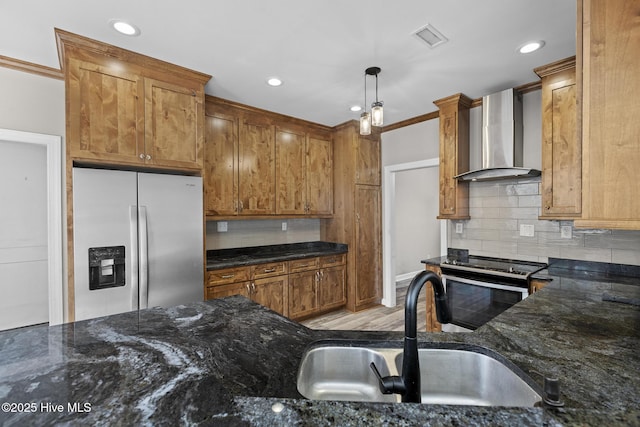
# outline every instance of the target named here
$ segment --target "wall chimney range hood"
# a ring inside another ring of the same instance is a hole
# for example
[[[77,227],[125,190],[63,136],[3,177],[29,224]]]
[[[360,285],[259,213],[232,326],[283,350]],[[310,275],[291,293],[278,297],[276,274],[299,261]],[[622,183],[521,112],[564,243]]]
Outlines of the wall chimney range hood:
[[[522,97],[513,89],[509,89],[483,97],[482,157],[482,169],[463,173],[454,177],[459,180],[466,181],[477,181],[533,177],[542,174],[539,170],[522,167],[523,157]]]

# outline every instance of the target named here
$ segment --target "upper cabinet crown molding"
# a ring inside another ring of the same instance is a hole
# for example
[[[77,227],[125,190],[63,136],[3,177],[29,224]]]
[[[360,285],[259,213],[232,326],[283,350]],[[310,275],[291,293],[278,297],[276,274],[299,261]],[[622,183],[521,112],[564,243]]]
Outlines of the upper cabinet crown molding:
[[[114,58],[126,63],[128,67],[134,68],[136,72],[148,77],[166,80],[167,73],[177,78],[196,81],[204,85],[211,79],[210,75],[144,55],[56,28],[55,33],[59,60],[62,72],[66,72],[66,60],[68,56],[79,57],[86,60],[88,56],[98,56]]]

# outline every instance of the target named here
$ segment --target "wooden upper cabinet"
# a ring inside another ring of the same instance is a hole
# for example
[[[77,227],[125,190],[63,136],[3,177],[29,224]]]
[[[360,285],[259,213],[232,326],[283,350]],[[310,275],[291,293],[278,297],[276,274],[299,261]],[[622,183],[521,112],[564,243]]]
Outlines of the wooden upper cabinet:
[[[202,168],[203,130],[202,97],[198,97],[195,90],[181,86],[147,78],[145,84],[145,156],[148,163],[159,166],[183,168]]]
[[[247,117],[242,120],[240,128],[239,161],[239,206],[238,210],[240,215],[266,215],[275,213],[275,154],[274,127],[270,122],[259,117]]]
[[[68,125],[67,142],[69,152],[72,157],[98,160],[102,159],[117,162],[139,162],[139,155],[144,153],[144,129],[143,125],[144,111],[144,87],[142,78],[131,73],[121,72],[81,60],[69,59],[67,69]]]
[[[334,194],[333,183],[333,142],[330,136],[326,135],[309,134],[307,141],[306,160],[307,214],[314,215],[333,215],[333,198]]]
[[[329,136],[323,137],[301,131],[293,131],[282,129],[276,129],[276,187],[277,191],[276,212],[281,215],[301,215],[305,214],[314,216],[329,215],[333,213],[333,163],[332,141]]]
[[[71,163],[75,160],[86,160],[98,164],[158,167],[201,172],[203,165],[203,120],[204,85],[211,76],[57,29],[55,31],[66,84],[67,154]]]
[[[638,72],[640,68],[640,24],[638,17],[640,9],[640,0],[611,1],[607,0],[580,0],[578,4],[578,42],[577,55],[579,87],[582,110],[582,175],[582,217],[573,223],[578,227],[617,229],[640,229],[640,153],[640,80]]]
[[[304,216],[329,217],[333,214],[333,144],[332,133],[320,126],[213,97],[207,97],[205,108],[206,125],[204,183],[206,214],[210,216],[225,217],[241,215],[259,217],[273,216],[300,217]]]
[[[205,171],[204,175],[205,211],[207,215],[218,215],[223,216],[236,215],[238,206],[238,167],[239,121],[237,116],[216,112],[211,112],[205,118]]]
[[[439,219],[469,219],[469,183],[460,181],[453,177],[469,170],[469,110],[471,106],[471,99],[462,94],[457,94],[434,102],[439,109],[439,133],[440,145],[439,158],[440,162],[439,171],[440,175],[439,180],[440,195],[439,200]]]
[[[296,132],[280,128],[276,128],[276,214],[286,214],[301,215],[306,213],[307,203],[306,172],[306,136],[304,132],[300,131]]]
[[[355,184],[381,185],[381,152],[380,139],[377,135],[372,137],[362,136],[357,137],[355,179]]]
[[[581,142],[578,136],[577,94],[575,64],[575,57],[571,57],[533,70],[541,77],[542,89],[542,202],[541,219],[568,219],[579,218],[581,214],[582,152]]]

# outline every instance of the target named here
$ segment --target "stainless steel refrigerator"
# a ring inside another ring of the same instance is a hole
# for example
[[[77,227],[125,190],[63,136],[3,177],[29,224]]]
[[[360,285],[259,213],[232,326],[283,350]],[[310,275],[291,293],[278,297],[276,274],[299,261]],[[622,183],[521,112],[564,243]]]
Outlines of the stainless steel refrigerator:
[[[81,320],[157,306],[165,307],[203,300],[203,203],[202,178],[189,176],[82,168],[75,167],[73,171],[73,206],[75,319]]]

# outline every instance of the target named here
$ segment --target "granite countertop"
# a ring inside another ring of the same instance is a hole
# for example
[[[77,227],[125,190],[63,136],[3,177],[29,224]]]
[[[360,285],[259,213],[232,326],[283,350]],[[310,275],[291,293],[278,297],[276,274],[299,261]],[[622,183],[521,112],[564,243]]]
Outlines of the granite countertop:
[[[344,244],[320,241],[310,242],[238,248],[213,250],[207,250],[207,270],[245,266],[265,263],[298,259],[312,257],[346,253],[348,252],[348,246]]]
[[[499,353],[535,379],[534,371],[559,378],[565,408],[508,408],[409,404],[384,404],[305,400],[296,390],[297,368],[306,347],[320,339],[380,340],[400,346],[402,332],[314,331],[239,296],[165,309],[156,308],[51,327],[45,325],[0,332],[0,403],[15,403],[0,413],[0,425],[49,425],[58,423],[76,425],[237,425],[258,426],[291,425],[509,425],[640,425],[640,306],[603,300],[604,293],[614,291],[632,298],[639,295],[640,285],[611,281],[604,291],[597,282],[579,279],[580,286],[553,282],[472,333],[419,333],[421,345],[440,342],[479,345]],[[275,403],[282,406],[280,413],[273,410]]]

